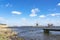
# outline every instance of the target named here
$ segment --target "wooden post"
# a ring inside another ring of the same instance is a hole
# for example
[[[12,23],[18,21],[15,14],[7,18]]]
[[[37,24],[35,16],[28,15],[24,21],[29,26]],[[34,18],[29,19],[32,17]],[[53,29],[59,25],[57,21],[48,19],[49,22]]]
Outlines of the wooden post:
[[[49,34],[49,30],[48,29],[44,29],[44,33],[47,34]]]

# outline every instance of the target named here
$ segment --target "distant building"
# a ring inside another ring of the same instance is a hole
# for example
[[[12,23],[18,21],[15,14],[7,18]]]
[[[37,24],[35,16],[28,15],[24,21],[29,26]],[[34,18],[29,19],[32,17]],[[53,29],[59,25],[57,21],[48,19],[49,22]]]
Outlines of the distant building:
[[[7,24],[0,24],[0,27],[8,27]]]
[[[48,24],[48,27],[52,27],[54,25],[52,24]]]

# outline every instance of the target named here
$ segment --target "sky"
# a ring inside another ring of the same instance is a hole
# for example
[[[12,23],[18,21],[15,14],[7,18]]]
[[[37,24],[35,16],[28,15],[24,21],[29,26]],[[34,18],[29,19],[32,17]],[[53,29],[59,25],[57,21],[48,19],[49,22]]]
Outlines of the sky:
[[[60,26],[60,0],[0,0],[0,23],[9,25],[10,26],[33,26],[37,23],[40,25],[47,25],[48,23],[51,24],[58,26]]]

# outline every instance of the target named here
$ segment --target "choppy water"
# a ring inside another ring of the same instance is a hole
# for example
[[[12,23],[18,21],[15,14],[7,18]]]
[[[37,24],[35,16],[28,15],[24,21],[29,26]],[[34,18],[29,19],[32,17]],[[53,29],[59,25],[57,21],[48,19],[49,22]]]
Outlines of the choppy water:
[[[60,31],[50,31],[50,33],[48,34],[44,34],[43,30],[39,28],[30,28],[25,27],[21,28],[10,28],[12,29],[17,32],[18,32],[18,36],[23,37],[24,37],[25,40],[60,40]]]

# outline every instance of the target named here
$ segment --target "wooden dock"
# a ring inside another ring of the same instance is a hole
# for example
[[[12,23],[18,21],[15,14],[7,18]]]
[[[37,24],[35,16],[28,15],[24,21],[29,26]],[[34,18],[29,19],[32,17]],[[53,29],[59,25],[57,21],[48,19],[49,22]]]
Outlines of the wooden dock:
[[[41,28],[44,30],[44,33],[49,33],[49,31],[60,31],[60,27],[55,27],[51,26],[53,27],[45,27]]]

